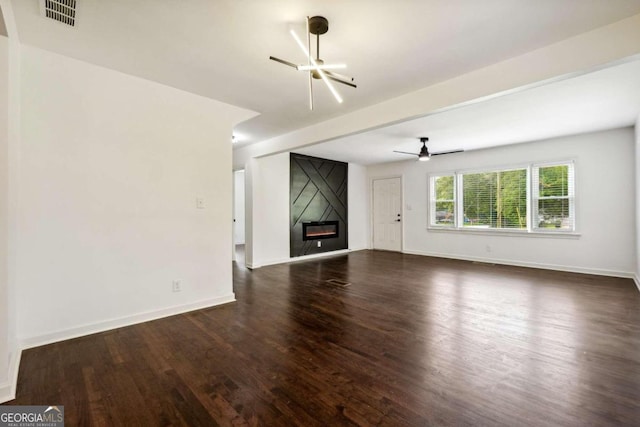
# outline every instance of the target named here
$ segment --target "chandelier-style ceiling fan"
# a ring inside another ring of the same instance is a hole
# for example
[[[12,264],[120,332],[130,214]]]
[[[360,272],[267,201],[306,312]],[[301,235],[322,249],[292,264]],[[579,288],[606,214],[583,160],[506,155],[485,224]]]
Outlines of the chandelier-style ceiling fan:
[[[290,33],[307,58],[307,65],[300,65],[272,56],[269,59],[294,68],[299,71],[307,72],[309,77],[309,107],[313,111],[313,79],[322,79],[336,99],[338,103],[342,103],[343,100],[330,81],[334,81],[354,88],[358,87],[354,84],[354,78],[337,73],[332,70],[346,68],[346,64],[326,64],[320,57],[320,47],[319,36],[326,33],[329,27],[327,19],[321,16],[306,17],[307,35],[307,44],[306,46],[292,28]],[[314,59],[311,53],[311,34],[316,35],[316,56]]]
[[[418,156],[418,161],[428,161],[430,158],[432,156],[457,153],[465,151],[461,149],[443,152],[431,153],[428,150],[426,146],[426,142],[430,141],[428,137],[420,137],[419,140],[423,143],[419,153],[414,153],[394,150],[395,153],[407,154],[412,155]]]

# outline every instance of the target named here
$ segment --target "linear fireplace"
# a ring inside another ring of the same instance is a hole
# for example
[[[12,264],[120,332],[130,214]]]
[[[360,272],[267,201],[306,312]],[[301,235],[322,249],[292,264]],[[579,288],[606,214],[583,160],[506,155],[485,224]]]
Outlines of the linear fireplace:
[[[302,236],[304,241],[321,239],[336,238],[339,236],[339,221],[321,221],[319,222],[313,221],[311,222],[303,222],[303,232]]]

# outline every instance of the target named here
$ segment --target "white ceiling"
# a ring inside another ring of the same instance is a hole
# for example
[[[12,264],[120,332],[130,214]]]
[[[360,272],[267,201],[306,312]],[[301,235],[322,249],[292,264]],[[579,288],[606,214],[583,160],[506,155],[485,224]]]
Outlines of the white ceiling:
[[[38,0],[12,0],[20,40],[25,43],[259,112],[260,116],[239,125],[236,130],[242,144],[257,142],[398,96],[640,13],[640,0],[397,0],[344,0],[340,1],[282,0],[78,0],[77,28],[70,28],[39,16]],[[303,62],[302,55],[288,33],[289,26],[296,23],[301,29],[306,15],[322,15],[329,19],[330,31],[321,38],[321,56],[329,62],[347,62],[347,73],[355,77],[358,88],[339,87],[346,101],[338,106],[322,84],[316,84],[316,109],[311,113],[307,108],[307,80],[303,74],[268,59],[271,54],[295,62]]]
[[[469,105],[430,115],[425,117],[299,149],[295,152],[313,156],[367,165],[371,164],[405,160],[417,160],[413,156],[394,153],[393,150],[418,153],[421,146],[417,138],[423,136],[431,138],[428,147],[431,152],[436,152],[462,149],[466,151],[568,135],[633,125],[640,114],[640,59],[580,76],[559,81]]]

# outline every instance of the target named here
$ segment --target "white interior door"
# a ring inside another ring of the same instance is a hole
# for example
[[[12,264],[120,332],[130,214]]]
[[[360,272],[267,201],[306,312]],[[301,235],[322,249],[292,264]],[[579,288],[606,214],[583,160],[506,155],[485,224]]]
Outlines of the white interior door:
[[[401,178],[389,178],[387,179],[377,179],[373,181],[373,245],[374,249],[378,249],[401,252],[402,248],[402,221]]]

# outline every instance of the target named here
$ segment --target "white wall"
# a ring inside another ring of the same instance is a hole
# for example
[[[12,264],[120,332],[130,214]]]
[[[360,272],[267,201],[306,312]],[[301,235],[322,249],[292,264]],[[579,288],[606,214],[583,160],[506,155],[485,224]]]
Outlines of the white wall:
[[[370,248],[370,222],[369,218],[370,206],[370,198],[369,183],[367,177],[367,168],[361,165],[350,163],[348,167],[348,240],[348,245],[350,250],[358,250]]]
[[[4,184],[0,184],[4,189],[0,191],[5,203],[1,214],[6,233],[1,239],[3,248],[0,252],[5,264],[4,295],[6,305],[2,306],[5,314],[2,325],[6,327],[4,349],[0,354],[6,367],[6,382],[0,381],[0,402],[13,399],[15,395],[20,356],[20,351],[16,336],[17,326],[16,287],[17,267],[17,233],[19,192],[17,186],[18,179],[21,112],[20,107],[20,58],[21,52],[10,1],[0,0],[9,39],[4,39],[1,57],[3,88],[0,98],[3,120],[1,143],[4,160],[0,160],[0,169],[4,169],[3,177],[0,181],[6,180]]]
[[[284,153],[254,160],[252,169],[253,177],[252,195],[253,199],[252,214],[252,263],[247,265],[253,268],[289,260],[290,255],[289,240],[289,183],[290,179],[289,172],[290,168],[289,153]]]
[[[634,137],[632,127],[602,132],[586,134],[434,158],[429,163],[406,161],[369,167],[369,178],[402,175],[404,179],[404,251],[411,253],[576,271],[615,275],[630,276],[635,270],[635,224],[634,187],[628,183],[634,178]],[[576,201],[578,238],[556,238],[435,231],[427,230],[428,173],[495,167],[574,158],[576,170]]]
[[[253,233],[254,189],[255,187],[256,196],[259,188],[259,184],[257,179],[258,167],[258,163],[257,159],[249,159],[244,166],[245,174],[245,265],[250,268],[254,266],[253,257],[254,251],[253,238],[254,231]]]
[[[243,169],[239,171],[234,171],[234,244],[245,244],[245,174]]]
[[[28,346],[195,308],[233,300],[231,268],[232,218],[231,134],[233,124],[254,114],[244,110],[168,87],[23,45],[22,54],[22,118],[17,293],[19,338]],[[182,292],[172,293],[172,280],[182,280]],[[205,209],[196,209],[196,197],[204,198]]]
[[[0,402],[9,389],[9,320],[8,315],[9,311],[8,252],[8,225],[9,209],[8,205],[9,161],[8,125],[9,111],[9,97],[8,93],[9,73],[9,44],[7,38],[0,36],[0,391]]]
[[[635,236],[636,242],[635,276],[635,281],[638,288],[640,291],[640,114],[636,121],[634,129],[635,131],[635,198],[636,232]]]
[[[246,207],[247,235],[247,265],[252,268],[290,261],[290,213],[289,209],[290,175],[290,156],[288,152],[251,160],[246,166],[247,176],[247,199],[252,199]],[[348,197],[349,249],[356,250],[367,248],[369,240],[369,229],[368,184],[365,167],[349,163],[348,186]]]

